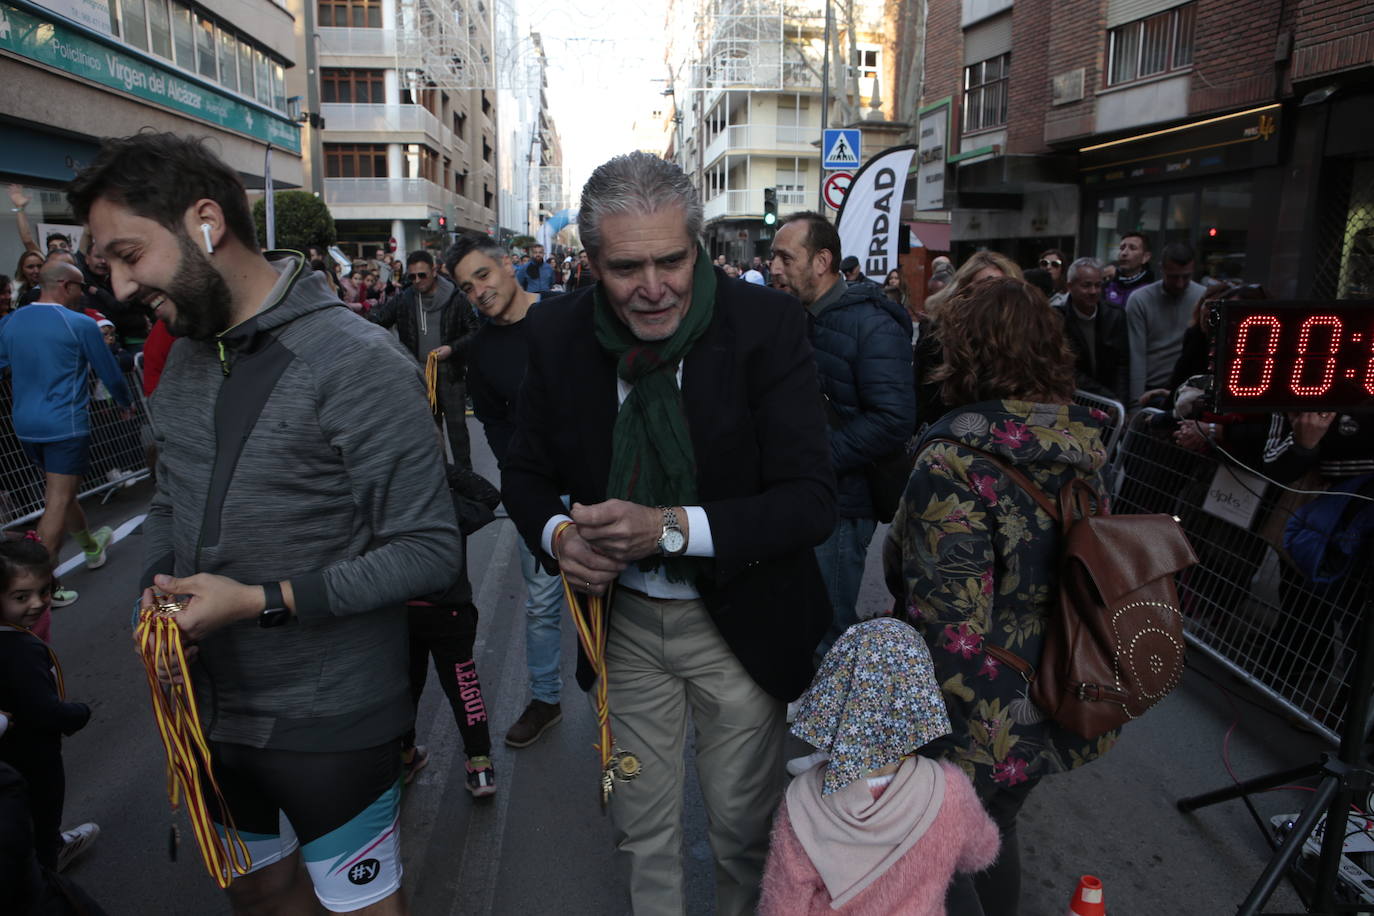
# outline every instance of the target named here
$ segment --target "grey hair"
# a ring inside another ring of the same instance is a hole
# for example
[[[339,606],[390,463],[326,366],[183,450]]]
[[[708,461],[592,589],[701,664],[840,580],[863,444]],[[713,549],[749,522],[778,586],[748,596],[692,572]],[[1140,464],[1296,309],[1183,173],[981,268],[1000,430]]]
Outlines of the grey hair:
[[[606,215],[624,213],[650,214],[671,207],[682,207],[687,233],[692,242],[698,242],[703,222],[703,209],[700,196],[688,177],[677,165],[645,152],[637,151],[615,157],[596,168],[583,188],[578,219],[579,234],[583,245],[592,258],[598,254],[602,244],[601,223]]]
[[[1093,257],[1080,257],[1072,262],[1066,272],[1066,282],[1074,282],[1078,272],[1085,268],[1091,268],[1101,274],[1105,268],[1103,263],[1099,260]]]

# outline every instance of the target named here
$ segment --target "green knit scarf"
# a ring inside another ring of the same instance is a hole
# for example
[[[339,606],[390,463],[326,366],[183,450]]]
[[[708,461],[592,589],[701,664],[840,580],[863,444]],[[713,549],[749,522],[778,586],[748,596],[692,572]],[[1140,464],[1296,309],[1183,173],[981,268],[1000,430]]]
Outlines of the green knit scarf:
[[[617,375],[633,386],[618,413],[613,432],[613,450],[607,489],[608,496],[650,506],[683,506],[696,504],[696,461],[676,372],[683,358],[708,327],[714,313],[716,277],[707,252],[699,244],[694,267],[691,304],[674,334],[662,341],[642,341],[616,316],[598,283],[594,291],[595,332],[600,346],[617,358]],[[654,554],[639,563],[645,572],[661,565],[670,582],[695,582],[700,561],[685,557],[664,558]]]

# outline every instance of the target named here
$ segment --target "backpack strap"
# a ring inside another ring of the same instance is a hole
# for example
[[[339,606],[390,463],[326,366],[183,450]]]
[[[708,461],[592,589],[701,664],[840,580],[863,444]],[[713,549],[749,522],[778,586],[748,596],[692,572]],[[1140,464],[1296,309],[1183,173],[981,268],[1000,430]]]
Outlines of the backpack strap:
[[[1007,475],[1010,480],[1032,497],[1042,510],[1046,512],[1052,520],[1058,522],[1062,519],[1060,510],[1044,491],[1023,472],[998,455],[955,439],[943,437],[939,437],[926,441],[926,446],[938,443],[953,445],[974,453],[994,463]]]

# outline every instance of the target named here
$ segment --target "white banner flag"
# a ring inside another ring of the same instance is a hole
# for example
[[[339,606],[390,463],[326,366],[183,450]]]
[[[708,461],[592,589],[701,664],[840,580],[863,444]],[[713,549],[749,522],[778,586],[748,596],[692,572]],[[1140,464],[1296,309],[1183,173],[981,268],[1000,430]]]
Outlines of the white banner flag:
[[[843,256],[857,256],[864,274],[882,284],[888,272],[898,267],[898,241],[904,190],[911,162],[916,152],[916,146],[905,145],[890,148],[874,156],[856,174],[847,192],[836,220]]]

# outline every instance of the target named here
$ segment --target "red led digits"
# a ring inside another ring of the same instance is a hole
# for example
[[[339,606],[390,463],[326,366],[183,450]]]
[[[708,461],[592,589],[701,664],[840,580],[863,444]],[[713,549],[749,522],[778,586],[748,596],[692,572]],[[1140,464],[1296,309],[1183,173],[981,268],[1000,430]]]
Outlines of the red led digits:
[[[1364,381],[1363,386],[1369,395],[1374,396],[1374,334],[1370,334],[1370,346],[1371,356],[1366,366]]]
[[[1331,389],[1336,374],[1338,360],[1336,355],[1342,338],[1343,323],[1335,315],[1312,315],[1302,323],[1298,340],[1297,355],[1290,383],[1290,387],[1294,394],[1305,397],[1321,396]],[[1318,357],[1309,355],[1310,340],[1313,327],[1326,327],[1330,329],[1329,349],[1326,355]],[[1303,384],[1307,361],[1319,358],[1325,361],[1321,382],[1314,385]]]
[[[1260,397],[1270,388],[1276,361],[1274,356],[1279,346],[1281,323],[1273,314],[1253,314],[1244,318],[1239,325],[1234,351],[1237,356],[1232,363],[1228,381],[1228,387],[1233,397]],[[1256,325],[1269,328],[1269,335],[1264,356],[1247,355],[1251,327]],[[1249,386],[1241,384],[1241,375],[1247,364],[1258,361],[1262,363],[1259,384]],[[1371,360],[1370,381],[1374,384],[1374,360]]]

